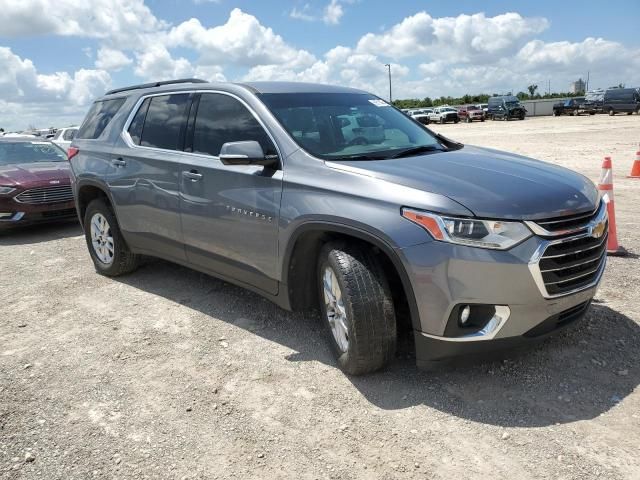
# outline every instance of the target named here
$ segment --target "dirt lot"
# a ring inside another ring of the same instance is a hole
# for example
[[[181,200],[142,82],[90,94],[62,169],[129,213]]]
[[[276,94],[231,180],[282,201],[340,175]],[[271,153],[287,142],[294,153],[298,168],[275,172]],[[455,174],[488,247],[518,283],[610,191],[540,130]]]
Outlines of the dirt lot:
[[[95,274],[78,225],[27,229],[0,238],[0,478],[16,479],[161,478],[294,478],[558,479],[640,479],[640,305],[640,259],[611,257],[604,282],[589,316],[578,327],[505,361],[484,362],[445,372],[419,372],[408,358],[400,358],[386,371],[363,378],[348,378],[336,368],[316,317],[286,313],[255,294],[168,263],[154,261],[129,276],[114,281]],[[602,157],[609,153],[614,159],[616,204],[620,242],[631,251],[640,253],[640,180],[626,179],[640,138],[640,116],[531,118],[523,121],[433,126],[436,130],[464,142],[510,150],[574,168],[597,181]]]

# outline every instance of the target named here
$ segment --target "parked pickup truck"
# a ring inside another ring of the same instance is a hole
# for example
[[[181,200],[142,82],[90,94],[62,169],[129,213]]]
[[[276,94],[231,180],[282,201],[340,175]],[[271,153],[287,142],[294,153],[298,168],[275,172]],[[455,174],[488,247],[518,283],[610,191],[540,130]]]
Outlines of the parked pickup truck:
[[[475,120],[479,121],[484,122],[485,118],[484,111],[476,106],[474,105],[467,105],[458,108],[458,115],[462,121],[465,121],[466,123],[470,123]]]
[[[558,102],[553,105],[553,115],[558,116],[566,114],[572,116],[577,116],[583,113],[587,113],[591,115],[596,114],[596,107],[590,103],[585,101],[585,97],[574,97],[564,101]]]
[[[446,106],[440,107],[434,109],[432,113],[429,114],[429,122],[435,122],[443,124],[449,122],[458,123],[460,119],[458,115],[458,111],[454,108]]]

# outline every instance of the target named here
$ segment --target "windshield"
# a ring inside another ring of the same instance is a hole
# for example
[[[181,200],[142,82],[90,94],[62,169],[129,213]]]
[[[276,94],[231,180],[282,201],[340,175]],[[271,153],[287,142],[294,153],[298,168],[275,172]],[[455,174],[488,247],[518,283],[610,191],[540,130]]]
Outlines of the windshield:
[[[352,93],[286,93],[282,94],[259,94],[260,98],[297,143],[308,152],[317,157],[330,160],[347,159],[387,159],[396,156],[403,151],[424,153],[429,150],[444,150],[445,148],[437,139],[419,124],[385,102],[372,95]]]
[[[67,157],[64,151],[50,142],[40,142],[36,141],[30,142],[3,142],[0,142],[0,165],[21,164],[41,162],[55,162],[66,161]]]

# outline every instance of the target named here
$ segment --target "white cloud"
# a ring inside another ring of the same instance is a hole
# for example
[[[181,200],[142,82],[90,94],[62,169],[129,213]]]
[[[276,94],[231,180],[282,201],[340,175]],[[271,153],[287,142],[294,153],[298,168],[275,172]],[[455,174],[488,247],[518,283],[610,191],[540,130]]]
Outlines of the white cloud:
[[[341,19],[344,14],[344,9],[339,0],[331,0],[329,4],[325,8],[323,16],[323,20],[326,24],[331,25],[335,25],[339,24]]]
[[[102,70],[80,69],[72,74],[65,72],[55,72],[51,74],[42,74],[37,71],[31,60],[21,58],[6,47],[0,47],[0,63],[3,67],[0,71],[0,104],[3,114],[4,128],[25,128],[27,124],[42,125],[55,125],[59,119],[66,119],[70,122],[79,122],[85,114],[88,104],[96,97],[103,94],[111,85],[111,79],[107,71]]]
[[[137,75],[148,80],[155,80],[159,81],[177,78],[184,78],[193,76],[194,67],[188,60],[182,57],[174,59],[169,52],[163,45],[157,44],[147,48],[145,51],[137,54],[137,63],[134,72]]]
[[[290,12],[288,17],[298,20],[309,21],[313,21],[317,20],[317,17],[311,13],[311,6],[308,2],[300,8],[294,6]]]
[[[362,52],[378,54],[395,58],[403,58],[415,56],[448,59],[452,62],[461,62],[498,57],[514,51],[530,36],[544,31],[550,24],[545,18],[525,18],[517,13],[507,13],[493,17],[488,17],[483,13],[453,17],[432,18],[427,12],[420,12],[405,19],[382,34],[367,33],[358,41],[357,49]]]
[[[122,51],[105,47],[101,47],[97,53],[97,58],[95,62],[95,66],[100,69],[118,71],[127,66],[132,64],[133,60],[125,55]]]
[[[198,19],[193,18],[171,29],[166,38],[166,45],[194,48],[200,55],[199,63],[206,65],[232,63],[251,67],[256,65],[273,64],[285,64],[294,68],[302,68],[315,61],[315,57],[310,53],[304,50],[297,50],[285,42],[282,37],[274,33],[272,29],[264,26],[253,16],[235,7],[231,12],[229,18],[225,24],[211,28],[205,28]]]
[[[166,23],[156,18],[142,0],[61,0],[53,5],[47,0],[12,0],[3,2],[0,12],[0,30],[4,37],[32,35],[54,35],[107,39],[115,45],[135,46],[142,35],[160,30],[166,27]]]

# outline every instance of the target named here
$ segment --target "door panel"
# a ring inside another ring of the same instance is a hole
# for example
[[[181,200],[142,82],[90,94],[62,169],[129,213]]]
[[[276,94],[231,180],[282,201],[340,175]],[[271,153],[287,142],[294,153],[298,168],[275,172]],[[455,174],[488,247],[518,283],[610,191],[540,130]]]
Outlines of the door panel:
[[[282,191],[282,171],[260,166],[225,166],[217,157],[223,143],[253,139],[259,142],[266,154],[278,154],[275,146],[262,126],[244,104],[234,97],[217,93],[203,93],[197,101],[197,110],[193,124],[191,141],[187,140],[186,149],[195,153],[186,153],[181,176],[181,212],[183,235],[189,262],[257,287],[269,293],[277,293],[278,216]]]
[[[134,250],[140,250],[160,256],[186,261],[180,221],[180,177],[182,169],[182,151],[190,94],[184,94],[158,95],[147,98],[141,105],[128,128],[128,142],[120,142],[120,146],[114,150],[106,178],[112,193],[118,219],[126,239]]]
[[[181,260],[186,260],[182,238],[180,219],[179,175],[181,170],[180,153],[124,148],[115,150],[106,178],[111,192],[120,226],[131,248]],[[124,161],[124,165],[117,164]]]
[[[183,174],[181,178],[181,205],[183,234],[189,262],[253,285],[271,293],[277,293],[276,271],[278,214],[282,187],[282,172],[253,166],[225,166],[217,159],[192,157],[187,165],[183,165],[183,172],[203,175],[200,179],[195,180]]]

